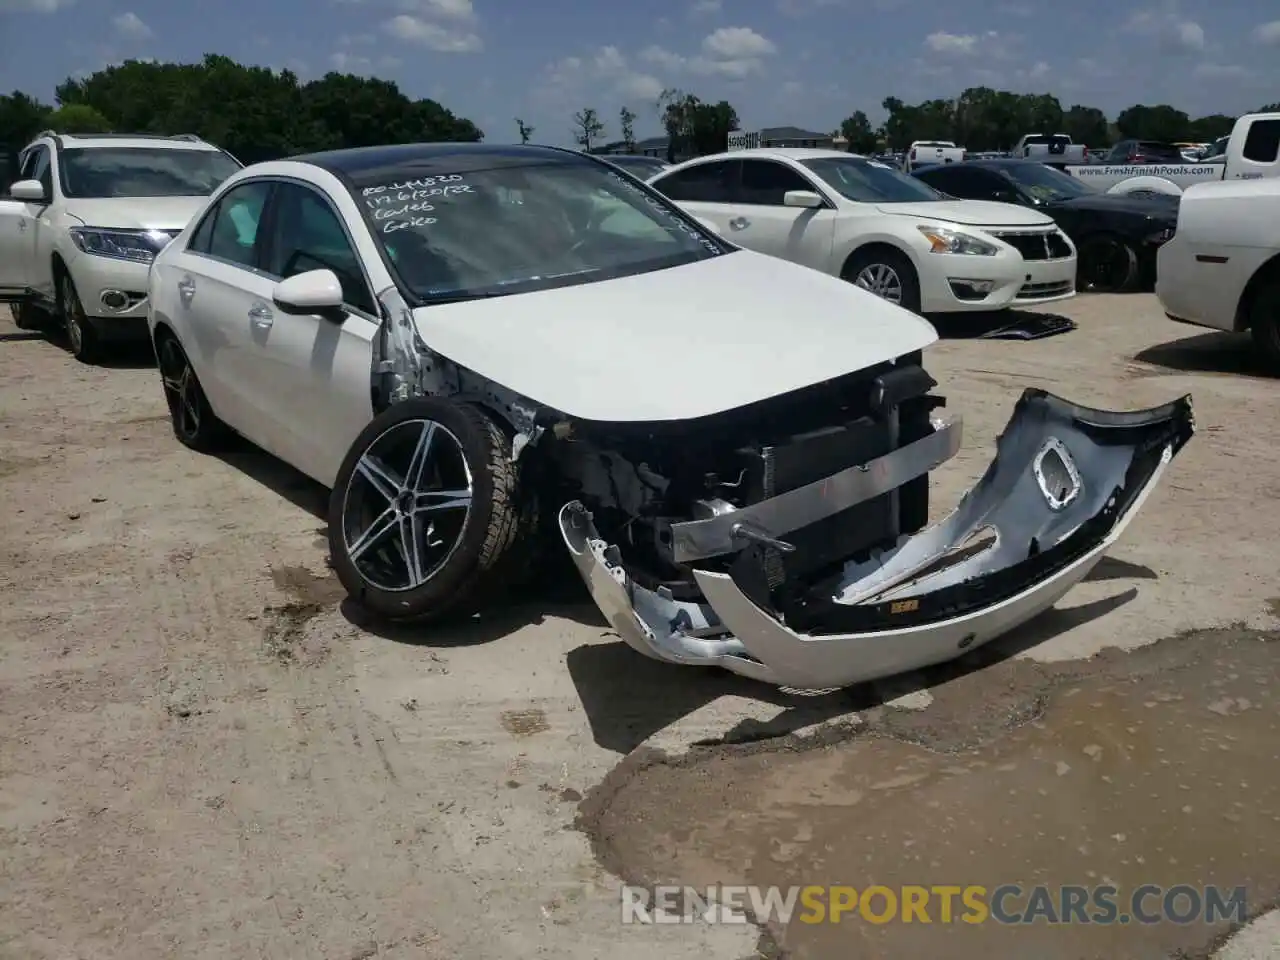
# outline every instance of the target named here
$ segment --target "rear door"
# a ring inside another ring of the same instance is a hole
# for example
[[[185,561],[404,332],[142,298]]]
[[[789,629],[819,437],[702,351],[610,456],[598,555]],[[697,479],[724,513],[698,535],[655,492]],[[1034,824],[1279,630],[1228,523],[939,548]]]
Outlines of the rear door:
[[[264,306],[270,303],[274,280],[261,267],[260,225],[276,183],[262,178],[235,184],[209,209],[193,233],[186,249],[172,258],[154,282],[174,289],[156,291],[165,302],[175,304],[173,320],[197,374],[218,416],[261,447],[278,456],[284,456],[273,430],[273,419],[264,385],[254,377],[253,340]]]
[[[1240,136],[1234,131],[1229,143],[1225,179],[1255,179],[1280,176],[1280,118],[1268,117],[1240,121],[1247,127]]]
[[[825,272],[830,272],[836,209],[821,187],[793,168],[779,161],[763,158],[750,158],[742,161],[740,179],[733,197],[735,216],[728,220],[728,236],[732,241],[750,249],[801,264]],[[816,208],[788,207],[783,200],[788,191],[809,191],[824,198],[824,206]]]
[[[726,238],[735,241],[728,223],[738,214],[732,203],[740,176],[741,160],[717,160],[696,164],[666,174],[652,181],[651,185],[692,215],[714,224]]]

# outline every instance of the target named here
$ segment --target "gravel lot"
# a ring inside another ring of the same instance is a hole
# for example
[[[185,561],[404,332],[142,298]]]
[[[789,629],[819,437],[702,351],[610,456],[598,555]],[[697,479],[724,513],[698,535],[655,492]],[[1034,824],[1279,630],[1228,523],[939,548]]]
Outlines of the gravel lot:
[[[981,471],[1020,390],[1036,383],[1090,405],[1136,408],[1192,393],[1199,431],[1099,573],[995,653],[1019,656],[958,678],[954,670],[824,697],[792,697],[722,675],[645,662],[614,639],[580,593],[503,611],[462,631],[381,635],[362,630],[326,567],[321,517],[327,493],[278,462],[245,447],[217,460],[190,453],[172,438],[157,376],[144,355],[106,370],[79,366],[50,342],[0,326],[0,742],[0,953],[14,960],[256,958],[743,958],[758,948],[753,927],[622,927],[614,871],[640,879],[703,880],[710,868],[764,882],[822,883],[819,841],[870,816],[825,793],[810,816],[779,791],[722,789],[733,775],[774,785],[782,764],[716,741],[780,736],[787,783],[832,783],[833,741],[876,727],[889,765],[927,762],[905,754],[908,742],[1012,756],[1020,792],[1038,787],[1024,750],[1079,749],[1079,734],[1053,736],[1055,685],[1069,662],[1115,647],[1079,674],[1124,717],[1135,681],[1184,697],[1241,679],[1224,662],[1252,671],[1251,710],[1214,710],[1219,736],[1242,745],[1240,786],[1217,765],[1200,779],[1217,784],[1203,812],[1217,824],[1233,800],[1245,804],[1248,829],[1276,819],[1274,668],[1249,645],[1280,625],[1275,543],[1280,542],[1280,433],[1276,382],[1251,374],[1248,341],[1168,323],[1151,295],[1080,297],[1064,306],[1080,329],[1035,343],[952,338],[933,348],[930,369],[967,425],[964,452],[937,475],[936,500],[945,509]],[[1241,869],[1280,896],[1280,848],[1223,841],[1219,863],[1205,852],[1189,877],[1164,869],[1154,882],[1238,882]],[[973,816],[992,808],[991,790],[927,780],[897,790],[875,836],[919,827],[928,802],[944,801]],[[765,832],[776,809],[789,808],[787,870],[768,875],[747,863],[761,834],[724,829],[730,813]],[[1047,702],[1047,718],[1020,748],[999,705],[1030,691]],[[1222,657],[1123,652],[1193,629],[1231,626],[1192,642],[1222,645]],[[797,957],[873,957],[893,944],[826,937],[791,943]],[[1187,819],[1150,836],[1128,826],[1134,842],[1177,848],[1211,823]],[[1161,742],[1183,750],[1202,714],[1165,716]],[[641,746],[677,757],[708,740],[690,756],[644,768],[618,762]],[[785,735],[834,724],[824,748],[804,751]],[[1138,956],[1123,939],[1060,956]],[[1156,747],[1129,757],[1129,781],[1160,762]],[[1205,949],[1205,943],[1143,941],[1143,949]],[[1003,957],[999,943],[973,940],[973,956]],[[647,797],[690,826],[674,832]],[[994,861],[1013,870],[1024,852],[1015,846]],[[1263,958],[1257,935],[1239,957]],[[859,857],[865,835],[841,839]],[[1089,829],[1111,835],[1101,814]],[[1191,756],[1180,775],[1200,776]],[[1114,816],[1143,818],[1121,803]],[[1064,723],[1093,722],[1063,710]]]

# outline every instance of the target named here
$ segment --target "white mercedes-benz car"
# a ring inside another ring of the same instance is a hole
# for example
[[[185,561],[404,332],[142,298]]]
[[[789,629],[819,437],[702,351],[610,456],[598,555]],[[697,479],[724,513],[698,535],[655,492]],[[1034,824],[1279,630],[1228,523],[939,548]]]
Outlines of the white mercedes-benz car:
[[[1086,574],[1120,533],[1193,429],[1189,397],[1146,411],[1114,413],[1080,407],[1036,389],[1023,394],[986,475],[946,520],[927,530],[929,473],[958,451],[960,422],[942,419],[921,354],[937,337],[926,321],[839,279],[729,245],[647,186],[601,160],[564,149],[473,144],[419,144],[346,150],[253,165],[226,181],[183,233],[157,256],[150,277],[151,328],[176,436],[193,449],[208,449],[235,431],[331,488],[330,559],[348,592],[376,616],[414,621],[473,611],[503,593],[538,550],[567,551],[614,630],[645,655],[680,664],[712,665],[800,689],[840,686],[949,659],[1022,623],[1049,606]]]
[[[650,179],[649,183],[688,212],[714,225],[736,245],[798,263],[851,282],[915,312],[934,313],[989,310],[1043,304],[1075,296],[1077,257],[1075,246],[1046,213],[1010,204],[952,199],[881,162],[845,152],[817,149],[747,149],[698,158],[675,166]]]

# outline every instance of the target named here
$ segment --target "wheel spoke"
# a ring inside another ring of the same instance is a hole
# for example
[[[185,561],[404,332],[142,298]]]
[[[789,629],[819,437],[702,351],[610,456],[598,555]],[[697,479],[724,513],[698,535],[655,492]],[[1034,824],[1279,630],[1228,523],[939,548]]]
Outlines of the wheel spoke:
[[[414,514],[402,515],[399,522],[400,542],[411,586],[417,586],[426,580],[422,553],[423,527],[420,520]]]
[[[355,543],[348,543],[348,553],[353,562],[357,561],[369,549],[384,538],[389,533],[397,528],[397,514],[394,508],[389,507],[379,515],[357,539]]]
[[[436,431],[436,423],[427,421],[423,426],[407,469],[403,485],[404,489],[416,491],[421,487]]]
[[[428,513],[454,509],[467,509],[472,503],[472,493],[469,488],[459,490],[423,491],[416,492],[413,509],[417,513]]]
[[[356,471],[365,479],[389,502],[394,502],[403,486],[402,480],[379,459],[366,452],[357,462]]]

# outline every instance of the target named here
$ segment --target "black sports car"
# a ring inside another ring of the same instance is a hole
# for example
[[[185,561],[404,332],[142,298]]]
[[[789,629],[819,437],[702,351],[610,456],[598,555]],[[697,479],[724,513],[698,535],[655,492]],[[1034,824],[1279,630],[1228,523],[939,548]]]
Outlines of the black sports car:
[[[912,174],[942,192],[956,198],[1012,203],[1033,207],[1051,216],[1076,245],[1078,252],[1078,287],[1083,290],[1119,292],[1151,287],[1155,280],[1155,251],[1175,233],[1179,198],[1160,195],[1136,197],[1097,193],[1067,174],[1034,160],[990,159],[924,168]]]

